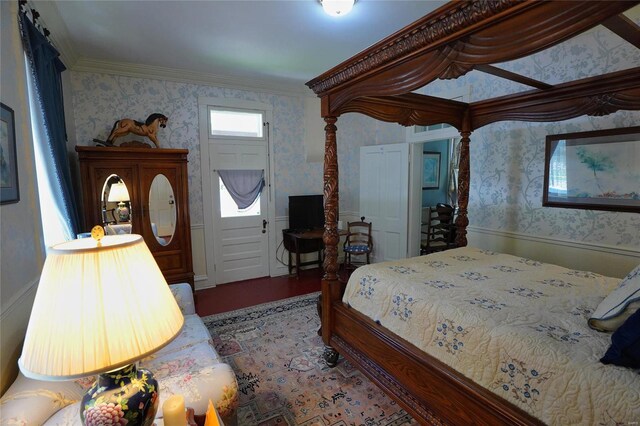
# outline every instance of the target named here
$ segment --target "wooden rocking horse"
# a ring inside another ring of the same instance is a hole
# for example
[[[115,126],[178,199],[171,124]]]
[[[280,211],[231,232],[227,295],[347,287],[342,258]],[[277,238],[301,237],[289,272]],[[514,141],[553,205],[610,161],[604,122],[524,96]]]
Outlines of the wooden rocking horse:
[[[157,138],[157,133],[158,127],[165,128],[169,117],[159,113],[153,113],[148,117],[144,123],[139,121],[127,118],[118,120],[114,123],[112,130],[106,142],[107,145],[113,145],[115,139],[130,133],[133,133],[140,136],[147,136],[159,149],[159,144]]]

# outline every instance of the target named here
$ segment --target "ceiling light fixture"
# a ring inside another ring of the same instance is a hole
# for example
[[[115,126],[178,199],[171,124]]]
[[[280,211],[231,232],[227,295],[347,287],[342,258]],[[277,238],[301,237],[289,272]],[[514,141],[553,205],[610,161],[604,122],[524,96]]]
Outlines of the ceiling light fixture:
[[[331,16],[343,16],[347,14],[351,11],[356,0],[319,0],[325,12],[326,13]]]

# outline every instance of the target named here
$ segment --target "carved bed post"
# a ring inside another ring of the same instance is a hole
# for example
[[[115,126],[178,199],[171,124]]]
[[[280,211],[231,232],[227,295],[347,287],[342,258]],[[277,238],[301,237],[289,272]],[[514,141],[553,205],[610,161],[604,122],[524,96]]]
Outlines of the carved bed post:
[[[456,242],[459,248],[467,245],[467,233],[466,229],[469,223],[468,218],[468,209],[470,181],[470,157],[469,144],[471,131],[467,130],[460,131],[462,137],[460,143],[460,153],[458,177],[458,212],[456,222]]]
[[[339,202],[338,179],[338,166],[336,132],[337,128],[335,124],[338,117],[329,116],[324,118],[326,123],[325,130],[324,182],[324,198],[325,226],[323,240],[325,248],[324,271],[322,282],[322,313],[321,318],[322,336],[325,347],[325,360],[329,366],[334,366],[337,362],[338,354],[330,345],[332,313],[331,304],[340,299],[340,285],[337,274],[338,268],[338,249],[339,237],[337,225]]]
[[[339,201],[338,180],[338,161],[337,156],[336,125],[337,117],[325,117],[325,145],[324,168],[324,197],[325,203],[324,207],[325,221],[323,240],[325,246],[324,271],[323,281],[337,281],[337,273],[338,267],[337,258],[339,238],[337,226],[337,222]]]

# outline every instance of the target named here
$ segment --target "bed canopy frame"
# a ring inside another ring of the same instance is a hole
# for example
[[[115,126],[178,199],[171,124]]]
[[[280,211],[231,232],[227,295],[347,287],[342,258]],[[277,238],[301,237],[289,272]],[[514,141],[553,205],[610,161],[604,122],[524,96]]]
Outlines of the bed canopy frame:
[[[537,1],[488,0],[484,1],[453,1],[306,83],[321,99],[321,114],[326,123],[324,170],[325,228],[323,240],[325,244],[324,276],[322,282],[322,336],[327,349],[326,358],[330,364],[338,359],[336,350],[357,366],[374,382],[398,401],[412,416],[423,424],[539,424],[540,420],[478,385],[341,302],[345,283],[338,281],[338,170],[336,124],[339,115],[356,112],[387,122],[395,122],[405,126],[447,123],[458,129],[461,135],[458,191],[457,243],[466,246],[467,213],[470,179],[469,145],[471,132],[488,124],[501,121],[553,122],[585,115],[602,116],[621,110],[640,110],[640,66],[624,70],[553,85],[508,71],[492,64],[523,58],[563,42],[598,25],[602,25],[640,50],[640,28],[623,14],[640,1]],[[532,87],[528,91],[467,103],[413,93],[436,79],[454,79],[474,70]]]

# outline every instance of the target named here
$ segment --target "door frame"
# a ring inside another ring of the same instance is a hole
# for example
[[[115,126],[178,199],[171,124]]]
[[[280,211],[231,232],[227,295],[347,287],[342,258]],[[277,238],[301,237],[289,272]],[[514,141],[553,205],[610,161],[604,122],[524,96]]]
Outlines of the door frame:
[[[410,144],[412,151],[410,151],[410,158],[412,162],[410,166],[409,197],[409,224],[408,228],[409,254],[413,253],[417,256],[420,250],[421,223],[422,219],[421,213],[422,205],[422,187],[421,183],[422,175],[422,149],[416,149],[417,144],[421,146],[426,142],[438,140],[449,140],[449,151],[450,159],[453,154],[452,149],[461,138],[460,131],[452,126],[441,129],[416,132],[416,126],[407,126],[405,133],[405,142]],[[448,99],[461,101],[466,103],[470,102],[473,88],[471,84],[451,91],[449,93]]]
[[[411,162],[410,169],[409,192],[409,221],[408,232],[409,256],[418,256],[420,253],[420,245],[422,225],[422,152],[423,143],[432,141],[443,140],[448,140],[449,160],[449,164],[453,154],[453,149],[461,137],[457,129],[453,127],[444,129],[421,133],[407,141],[410,146],[410,156]]]
[[[215,268],[214,239],[213,204],[211,182],[211,171],[209,165],[209,126],[208,107],[213,106],[225,108],[250,109],[264,111],[267,125],[265,129],[267,146],[267,163],[265,173],[268,177],[268,182],[263,191],[263,195],[267,195],[268,265],[268,273],[270,277],[277,267],[277,260],[274,255],[276,251],[275,203],[275,183],[274,151],[273,142],[271,138],[271,125],[273,121],[273,108],[271,104],[244,100],[216,97],[198,96],[198,113],[200,148],[200,162],[202,189],[204,230],[204,241],[207,283],[203,288],[216,287],[217,279]]]

